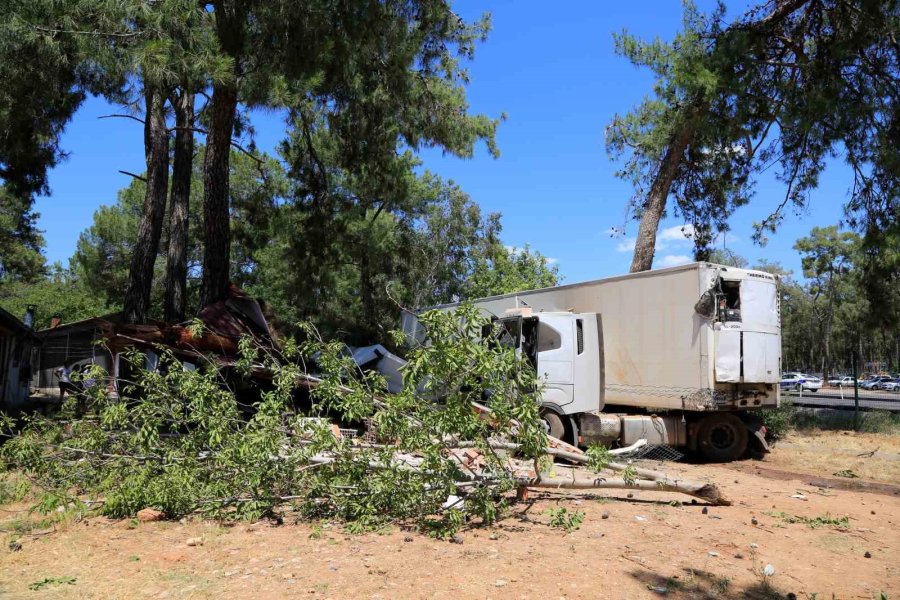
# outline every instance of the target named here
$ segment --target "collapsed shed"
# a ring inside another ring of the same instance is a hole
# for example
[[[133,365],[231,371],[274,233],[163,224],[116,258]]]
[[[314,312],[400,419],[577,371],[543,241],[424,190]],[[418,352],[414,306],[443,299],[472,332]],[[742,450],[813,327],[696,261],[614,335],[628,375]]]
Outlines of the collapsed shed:
[[[119,312],[66,324],[54,322],[52,327],[36,333],[40,344],[32,386],[41,394],[57,395],[59,383],[58,370],[63,366],[73,371],[90,364],[98,364],[108,373],[108,393],[118,395],[117,383],[127,367],[121,353],[137,348],[145,353],[145,369],[155,369],[158,361],[158,349],[162,347],[176,355],[186,368],[191,369],[202,361],[212,360],[222,367],[232,365],[239,353],[238,343],[246,335],[265,345],[273,345],[273,333],[258,301],[236,286],[231,285],[228,298],[203,308],[196,318],[202,326],[200,333],[193,326],[194,320],[175,324],[152,320],[142,324],[126,324]]]

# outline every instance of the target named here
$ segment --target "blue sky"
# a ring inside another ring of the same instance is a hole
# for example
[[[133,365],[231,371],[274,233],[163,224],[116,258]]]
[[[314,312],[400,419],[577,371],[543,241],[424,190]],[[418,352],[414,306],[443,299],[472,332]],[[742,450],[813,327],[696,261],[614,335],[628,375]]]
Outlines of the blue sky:
[[[471,160],[445,156],[438,150],[421,151],[425,167],[459,184],[486,211],[503,213],[503,242],[518,247],[528,244],[555,260],[567,283],[627,272],[631,258],[629,243],[638,223],[625,220],[625,207],[633,189],[614,176],[617,166],[605,154],[603,129],[615,113],[626,112],[651,93],[652,77],[613,53],[612,32],[625,29],[644,38],[671,38],[680,26],[682,4],[675,0],[556,3],[508,0],[493,2],[458,1],[454,7],[469,20],[488,10],[492,15],[493,31],[468,67],[471,78],[468,94],[472,112],[508,116],[497,132],[502,157],[493,160],[482,145]],[[39,225],[45,231],[47,260],[67,262],[74,251],[79,233],[90,225],[93,212],[99,205],[115,203],[116,191],[130,182],[119,170],[143,172],[142,125],[128,119],[97,119],[120,109],[91,98],[76,115],[61,140],[70,157],[50,173],[51,196],[38,199]],[[850,180],[850,171],[841,161],[832,161],[822,178],[807,213],[788,213],[782,226],[764,248],[751,243],[752,223],[763,219],[782,200],[785,188],[768,174],[759,181],[753,201],[734,215],[726,245],[751,260],[779,261],[800,276],[800,260],[791,246],[814,227],[836,224],[840,219]],[[680,234],[681,221],[670,219],[662,223],[655,267],[689,261],[692,244]],[[285,134],[281,115],[271,113],[254,115],[258,146],[270,151]],[[733,15],[741,14],[750,5],[746,1],[728,3]],[[610,237],[609,229],[625,225],[625,238]],[[706,9],[713,3],[701,0],[698,5]]]

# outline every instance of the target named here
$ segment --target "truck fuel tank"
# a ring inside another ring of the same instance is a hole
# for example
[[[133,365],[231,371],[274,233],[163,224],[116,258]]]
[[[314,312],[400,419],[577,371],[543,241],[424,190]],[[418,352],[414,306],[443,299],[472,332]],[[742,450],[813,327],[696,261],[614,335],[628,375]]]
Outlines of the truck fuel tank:
[[[651,445],[667,445],[675,447],[685,446],[687,442],[687,426],[680,417],[668,415],[661,416],[651,415],[621,415],[602,413],[584,413],[580,420],[580,432],[583,444],[587,445],[598,442],[607,444],[616,441],[625,447],[643,439]]]

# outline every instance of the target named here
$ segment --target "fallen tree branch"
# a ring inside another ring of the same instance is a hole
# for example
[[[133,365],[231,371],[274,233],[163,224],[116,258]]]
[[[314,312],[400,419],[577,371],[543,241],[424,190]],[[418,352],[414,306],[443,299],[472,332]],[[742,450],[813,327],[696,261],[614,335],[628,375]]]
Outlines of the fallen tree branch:
[[[584,478],[556,478],[543,477],[539,478],[516,478],[517,485],[529,488],[580,489],[637,489],[651,491],[676,492],[702,499],[712,504],[726,506],[732,503],[724,498],[718,488],[712,484],[708,484],[685,482],[671,482],[639,480],[628,483],[624,479]]]

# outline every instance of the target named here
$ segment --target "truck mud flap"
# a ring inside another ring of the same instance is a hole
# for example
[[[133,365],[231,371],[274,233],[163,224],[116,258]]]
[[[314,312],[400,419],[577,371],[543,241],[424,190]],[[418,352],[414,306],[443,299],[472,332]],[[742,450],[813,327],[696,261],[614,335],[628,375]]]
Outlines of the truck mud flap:
[[[751,441],[759,442],[755,444],[757,450],[765,454],[771,453],[771,449],[765,438],[765,431],[763,427],[755,428],[749,425],[748,426],[748,431],[752,434]]]

